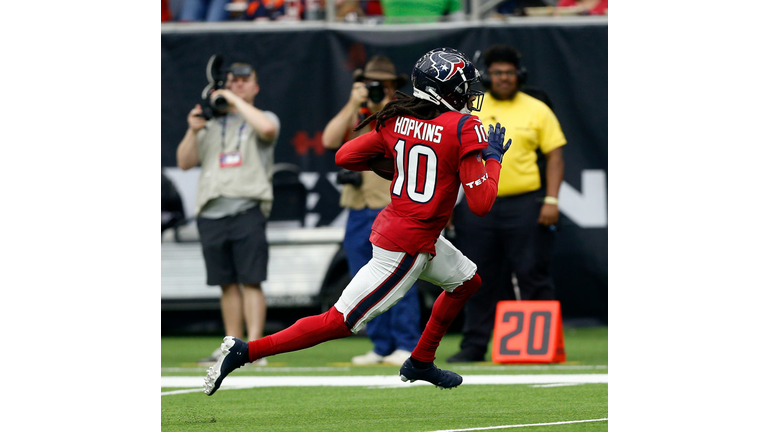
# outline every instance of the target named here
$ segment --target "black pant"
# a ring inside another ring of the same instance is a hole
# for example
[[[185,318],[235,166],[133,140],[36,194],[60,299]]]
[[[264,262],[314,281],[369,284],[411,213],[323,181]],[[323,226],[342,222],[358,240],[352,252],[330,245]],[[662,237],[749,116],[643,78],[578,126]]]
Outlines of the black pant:
[[[477,353],[485,354],[493,329],[497,301],[516,299],[512,282],[512,274],[516,276],[522,300],[555,300],[554,286],[549,270],[555,234],[553,229],[537,223],[543,200],[543,190],[514,196],[497,198],[491,211],[482,218],[471,213],[465,200],[457,206],[454,212],[454,223],[456,231],[456,245],[467,257],[477,264],[482,286],[469,300],[464,308],[465,316],[461,349]]]
[[[207,284],[213,286],[234,284],[238,283],[252,285],[266,281],[269,250],[265,232],[266,218],[260,209],[259,205],[238,214],[217,219],[197,218],[197,223],[207,274]]]

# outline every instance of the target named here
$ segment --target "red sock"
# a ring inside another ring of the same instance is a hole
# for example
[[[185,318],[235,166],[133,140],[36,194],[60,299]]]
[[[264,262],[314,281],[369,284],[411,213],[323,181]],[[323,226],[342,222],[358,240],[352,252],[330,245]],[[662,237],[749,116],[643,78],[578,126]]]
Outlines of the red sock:
[[[343,314],[337,311],[334,306],[324,314],[302,318],[284,330],[257,340],[248,342],[249,356],[251,362],[264,357],[311,347],[320,343],[330,340],[346,337],[352,334],[344,322]]]
[[[476,272],[472,279],[467,281],[452,292],[445,291],[438,296],[433,306],[431,315],[416,347],[410,356],[416,360],[427,363],[433,362],[435,358],[435,353],[440,342],[451,324],[469,298],[481,287],[481,279]]]

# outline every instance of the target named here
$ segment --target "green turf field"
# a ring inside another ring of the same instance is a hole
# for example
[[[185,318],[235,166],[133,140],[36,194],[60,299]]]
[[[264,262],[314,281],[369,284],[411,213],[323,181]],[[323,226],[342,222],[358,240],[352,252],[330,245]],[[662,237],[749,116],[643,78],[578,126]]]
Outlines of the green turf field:
[[[370,349],[372,345],[366,337],[354,337],[333,341],[302,351],[270,357],[268,367],[245,366],[227,377],[261,382],[272,379],[282,382],[280,377],[306,377],[333,382],[334,377],[354,376],[362,385],[342,386],[289,387],[285,386],[227,389],[223,387],[213,397],[202,394],[202,382],[206,368],[197,366],[195,360],[207,356],[222,340],[217,337],[162,337],[161,376],[188,381],[193,384],[174,387],[161,387],[161,418],[163,431],[406,431],[531,429],[537,431],[595,431],[608,429],[608,385],[604,383],[580,384],[561,376],[568,375],[578,382],[582,375],[607,374],[608,346],[607,327],[565,328],[567,362],[561,364],[543,365],[498,365],[493,363],[447,364],[444,360],[458,350],[459,335],[447,335],[437,353],[436,365],[453,370],[465,376],[465,384],[453,390],[441,390],[429,385],[365,385],[366,379],[396,379],[399,366],[351,366],[349,359]],[[547,377],[564,382],[513,384],[469,384],[474,376],[486,375],[486,379],[507,378],[516,379],[531,375],[557,375],[562,377]]]

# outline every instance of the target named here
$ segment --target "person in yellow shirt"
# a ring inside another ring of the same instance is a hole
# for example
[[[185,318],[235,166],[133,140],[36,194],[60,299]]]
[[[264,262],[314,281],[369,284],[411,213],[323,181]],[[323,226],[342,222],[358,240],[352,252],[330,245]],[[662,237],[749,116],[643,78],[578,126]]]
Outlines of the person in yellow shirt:
[[[482,286],[464,307],[464,321],[460,351],[447,359],[448,362],[464,362],[483,361],[492,333],[497,302],[503,300],[555,300],[555,292],[549,266],[559,214],[557,197],[564,174],[563,147],[566,141],[558,120],[548,105],[520,89],[524,83],[527,73],[521,65],[519,52],[509,45],[493,45],[483,53],[488,89],[479,116],[485,125],[500,122],[513,142],[502,163],[496,201],[489,214],[482,218],[471,213],[466,202],[459,203],[454,210],[453,218],[457,247],[478,266],[478,272],[484,275]],[[544,185],[539,171],[537,149],[545,156]]]

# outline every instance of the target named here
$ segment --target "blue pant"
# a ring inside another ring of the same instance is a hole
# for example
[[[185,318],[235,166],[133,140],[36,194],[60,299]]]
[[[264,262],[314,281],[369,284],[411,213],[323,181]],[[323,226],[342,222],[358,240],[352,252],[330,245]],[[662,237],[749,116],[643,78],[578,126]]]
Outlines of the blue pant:
[[[390,354],[397,349],[408,351],[413,351],[419,339],[421,322],[419,299],[415,284],[399,302],[386,312],[369,321],[366,326],[366,332],[374,345],[374,350],[378,355],[385,356]],[[355,210],[350,209],[343,243],[347,256],[350,273],[352,277],[372,258],[372,245],[369,240],[372,224],[381,209],[367,209]]]

